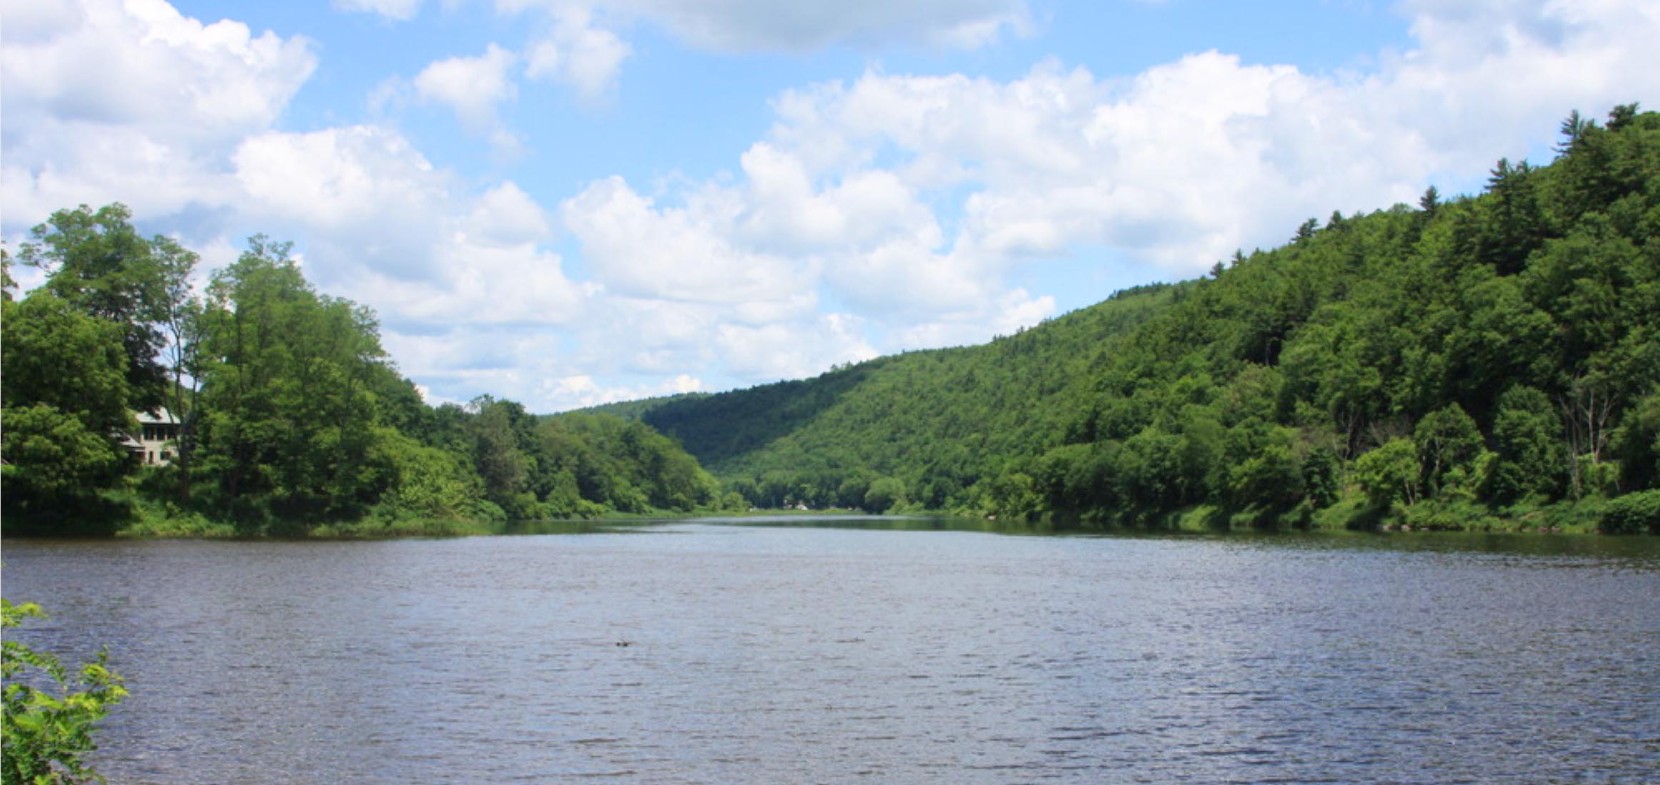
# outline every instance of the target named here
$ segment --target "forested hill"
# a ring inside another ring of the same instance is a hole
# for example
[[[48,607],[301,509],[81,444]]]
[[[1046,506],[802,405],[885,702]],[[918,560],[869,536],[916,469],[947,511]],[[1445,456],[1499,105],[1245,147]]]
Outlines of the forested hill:
[[[984,346],[913,352],[843,367],[809,380],[783,382],[712,396],[664,401],[642,414],[647,423],[675,437],[709,469],[734,480],[734,488],[762,507],[802,501],[814,506],[861,507],[870,483],[885,476],[905,481],[907,498],[934,509],[945,508],[980,472],[986,458],[1016,456],[1062,440],[1074,416],[1057,402],[1087,399],[1093,371],[1107,363],[1114,341],[1159,311],[1170,299],[1169,287],[1145,287]]]
[[[1220,263],[1203,279],[1131,292],[984,346],[903,354],[836,370],[815,379],[658,403],[641,414],[756,504],[922,508],[1146,523],[1182,509],[1237,521],[1364,521],[1451,528],[1526,520],[1588,522],[1615,529],[1657,526],[1660,501],[1660,115],[1620,106],[1601,124],[1572,114],[1563,124],[1559,155],[1548,167],[1498,161],[1484,194],[1445,200],[1431,187],[1416,205],[1305,222],[1285,246]]]

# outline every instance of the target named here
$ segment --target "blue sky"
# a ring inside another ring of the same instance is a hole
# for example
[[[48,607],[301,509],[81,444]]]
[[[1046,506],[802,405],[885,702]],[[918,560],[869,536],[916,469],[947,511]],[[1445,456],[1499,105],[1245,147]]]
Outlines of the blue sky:
[[[392,358],[437,403],[492,393],[543,412],[662,393],[718,390],[816,374],[836,364],[909,349],[982,342],[1094,302],[1125,286],[1196,276],[1236,249],[1279,245],[1303,219],[1411,203],[1431,183],[1447,194],[1476,190],[1498,157],[1546,159],[1559,120],[1573,109],[1601,117],[1616,103],[1660,101],[1660,9],[1649,0],[1551,0],[1230,2],[1189,0],[797,0],[346,0],[278,3],[139,0],[0,0],[4,115],[0,117],[0,232],[11,249],[56,208],[126,202],[145,231],[173,234],[203,254],[202,275],[231,261],[254,232],[294,241],[308,276],[321,290],[374,307]]]

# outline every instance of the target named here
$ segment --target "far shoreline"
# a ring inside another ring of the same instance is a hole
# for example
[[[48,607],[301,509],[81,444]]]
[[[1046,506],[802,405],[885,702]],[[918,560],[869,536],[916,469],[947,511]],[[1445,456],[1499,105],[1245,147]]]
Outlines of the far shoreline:
[[[201,516],[175,517],[148,515],[112,530],[44,532],[35,527],[0,527],[3,539],[89,540],[151,540],[182,539],[242,541],[419,539],[588,533],[675,522],[704,521],[715,523],[813,523],[891,526],[898,522],[915,529],[932,528],[1018,534],[1260,534],[1291,533],[1395,536],[1433,534],[1496,534],[1545,537],[1626,536],[1600,530],[1590,516],[1546,507],[1518,518],[1486,515],[1467,524],[1415,525],[1359,509],[1317,520],[1295,519],[1290,515],[1244,514],[1199,505],[1139,521],[1063,519],[1051,515],[1000,519],[985,514],[903,508],[880,514],[853,509],[772,509],[611,512],[595,516],[498,522],[460,519],[403,520],[366,519],[309,525],[283,521],[260,529],[230,521],[212,521]]]

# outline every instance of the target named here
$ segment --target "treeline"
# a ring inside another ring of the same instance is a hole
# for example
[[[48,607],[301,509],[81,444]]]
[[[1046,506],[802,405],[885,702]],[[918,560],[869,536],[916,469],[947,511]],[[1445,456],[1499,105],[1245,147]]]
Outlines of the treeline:
[[[1573,114],[1562,124],[1558,158],[1545,167],[1499,161],[1483,195],[1445,199],[1430,187],[1417,205],[1303,223],[1286,246],[1220,261],[1204,279],[1136,291],[982,347],[912,353],[838,370],[814,380],[660,404],[642,417],[683,443],[752,504],[926,509],[1111,523],[1166,524],[1182,514],[1215,523],[1482,528],[1511,526],[1660,529],[1660,115],[1618,106],[1603,124]]]
[[[141,237],[122,205],[58,211],[21,246],[17,261],[46,272],[45,283],[17,300],[7,255],[3,319],[4,371],[0,384],[0,494],[6,532],[107,532],[119,529],[165,533],[305,534],[449,531],[489,522],[663,509],[688,510],[715,500],[715,484],[690,455],[644,424],[606,415],[535,418],[517,403],[482,396],[465,405],[428,406],[382,350],[375,316],[368,308],[318,292],[305,280],[288,244],[255,237],[236,263],[213,273],[206,291],[197,295],[188,284],[199,258],[167,236]],[[144,465],[122,442],[140,429],[134,414],[166,412],[179,420],[167,465]]]

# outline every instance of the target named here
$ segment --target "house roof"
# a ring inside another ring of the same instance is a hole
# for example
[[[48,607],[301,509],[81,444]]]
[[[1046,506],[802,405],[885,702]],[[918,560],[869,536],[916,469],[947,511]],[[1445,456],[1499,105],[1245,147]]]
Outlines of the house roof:
[[[160,407],[154,412],[140,411],[136,413],[136,419],[141,424],[179,424],[179,419],[164,407]]]

